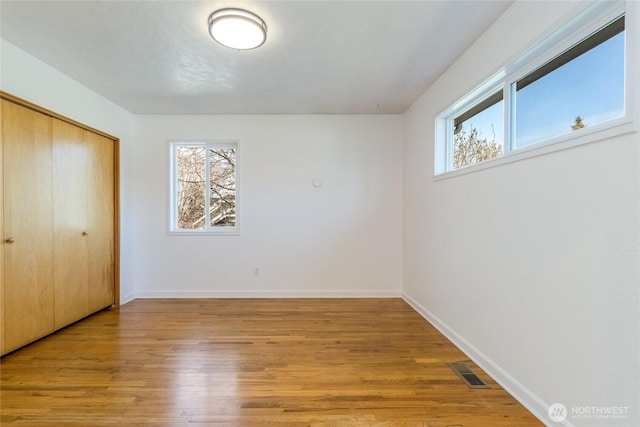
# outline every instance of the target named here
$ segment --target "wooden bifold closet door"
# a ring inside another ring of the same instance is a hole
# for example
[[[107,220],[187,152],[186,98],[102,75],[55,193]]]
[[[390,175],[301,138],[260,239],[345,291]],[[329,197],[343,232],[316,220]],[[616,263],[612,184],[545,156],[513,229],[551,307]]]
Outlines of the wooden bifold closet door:
[[[14,349],[54,331],[53,260],[52,151],[51,118],[6,101],[2,101],[2,135],[4,187],[3,207],[4,249],[4,336],[3,345],[6,350]]]
[[[57,329],[114,303],[114,250],[113,225],[114,221],[113,202],[114,195],[113,178],[113,142],[104,137],[54,118],[53,122],[54,218],[54,253],[55,325]]]
[[[87,152],[88,180],[88,225],[89,233],[88,237],[89,275],[89,312],[94,312],[114,303],[115,293],[115,251],[116,247],[114,230],[115,216],[114,202],[115,198],[115,190],[114,185],[115,179],[114,172],[115,154],[113,141],[103,136],[85,130],[84,136]]]
[[[87,154],[84,142],[84,130],[54,118],[53,123],[53,176],[55,184],[54,189],[54,286],[56,298],[55,303],[55,327],[59,328],[86,316],[88,309],[89,279],[88,264],[88,183],[86,178],[88,174]]]
[[[2,326],[0,330],[0,354],[4,354],[115,303],[116,289],[116,141],[82,127],[6,100],[2,100],[2,149],[3,205],[2,231],[4,241],[2,259],[3,271],[0,289]]]

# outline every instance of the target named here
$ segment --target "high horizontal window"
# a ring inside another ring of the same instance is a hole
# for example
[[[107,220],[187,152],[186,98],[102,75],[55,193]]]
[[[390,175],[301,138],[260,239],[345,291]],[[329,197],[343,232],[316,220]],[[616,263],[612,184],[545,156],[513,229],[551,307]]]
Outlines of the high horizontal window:
[[[453,159],[452,168],[457,169],[501,156],[504,151],[502,138],[504,110],[503,93],[499,91],[484,99],[477,105],[465,111],[453,120]]]
[[[591,36],[511,85],[512,98],[515,108],[514,114],[515,118],[514,148],[525,146],[564,134],[583,129],[624,115],[624,15]]]
[[[627,81],[625,56],[626,48],[625,11],[602,1],[585,12],[584,17],[573,21],[571,31],[558,31],[543,42],[537,50],[537,59],[519,58],[436,117],[436,144],[435,175],[442,174],[532,149],[577,138],[615,125],[617,119],[623,118],[626,112],[625,85]],[[558,53],[550,57],[542,48],[555,48]],[[584,27],[587,23],[593,30],[585,35]],[[601,12],[603,7],[610,7],[606,14]],[[563,44],[565,49],[556,49]]]
[[[237,143],[175,142],[171,144],[171,223],[170,232],[187,232],[232,233],[237,231],[237,175],[236,171],[237,157]]]

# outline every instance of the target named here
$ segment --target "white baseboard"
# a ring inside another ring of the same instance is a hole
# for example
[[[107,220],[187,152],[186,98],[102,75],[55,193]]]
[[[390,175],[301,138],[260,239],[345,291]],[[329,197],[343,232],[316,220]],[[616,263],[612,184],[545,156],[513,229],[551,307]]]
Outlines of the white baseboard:
[[[120,298],[120,305],[123,305],[129,302],[130,302],[136,298],[135,296],[136,295],[132,293],[124,296],[122,296]]]
[[[545,424],[550,426],[547,411],[551,404],[545,402],[483,353],[436,316],[403,291],[402,298],[431,324],[471,359],[475,363],[488,374],[508,392],[535,416]],[[554,423],[555,426],[575,427],[567,420],[561,423]]]
[[[217,291],[195,290],[180,290],[178,291],[143,291],[135,293],[135,298],[231,298],[335,298],[402,298],[402,293],[400,290],[394,291],[362,291],[358,290],[332,291]]]

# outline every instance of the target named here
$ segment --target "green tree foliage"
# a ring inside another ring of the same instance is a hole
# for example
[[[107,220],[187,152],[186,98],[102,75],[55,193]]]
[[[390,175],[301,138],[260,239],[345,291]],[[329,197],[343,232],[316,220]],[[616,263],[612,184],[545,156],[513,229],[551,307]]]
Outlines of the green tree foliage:
[[[454,136],[454,149],[453,168],[457,169],[501,156],[503,153],[503,147],[495,141],[495,135],[491,140],[481,137],[481,132],[472,126],[468,132],[463,126],[456,129]]]

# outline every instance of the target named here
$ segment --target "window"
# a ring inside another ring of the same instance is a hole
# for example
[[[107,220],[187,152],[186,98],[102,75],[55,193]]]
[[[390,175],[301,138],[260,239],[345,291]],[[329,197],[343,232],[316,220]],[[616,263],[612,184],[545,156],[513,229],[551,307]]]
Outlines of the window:
[[[188,233],[237,233],[237,142],[172,142],[171,147],[171,232]]]
[[[473,107],[456,117],[453,122],[453,169],[457,169],[501,156],[503,152],[502,130],[503,126],[504,109],[503,94],[500,90]],[[500,138],[495,132],[499,132]]]
[[[515,107],[515,119],[514,148],[525,146],[601,123],[614,118],[621,117],[624,113],[624,15],[602,29],[511,85],[512,97]]]
[[[626,106],[628,102],[625,98],[625,83],[628,79],[625,60],[625,14],[619,5],[600,2],[588,8],[565,28],[558,30],[538,46],[500,71],[462,99],[436,117],[436,144],[435,175],[451,172],[487,161],[502,158],[506,161],[513,156],[611,128],[620,124],[621,120],[631,121]]]

